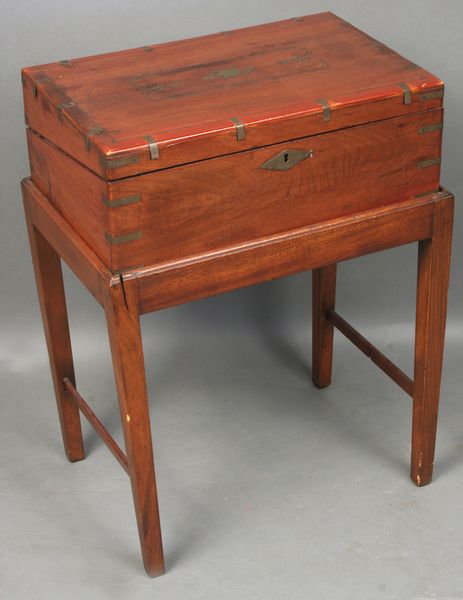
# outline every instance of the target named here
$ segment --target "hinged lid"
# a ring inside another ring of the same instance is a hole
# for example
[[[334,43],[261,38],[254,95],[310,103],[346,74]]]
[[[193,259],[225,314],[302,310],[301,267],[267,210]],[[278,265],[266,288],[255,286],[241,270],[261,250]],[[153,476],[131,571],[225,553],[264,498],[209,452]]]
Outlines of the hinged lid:
[[[23,78],[26,118],[29,126],[104,178],[113,179],[222,155],[355,125],[442,106],[443,82],[331,13],[321,13],[197,38],[39,66],[23,69]]]

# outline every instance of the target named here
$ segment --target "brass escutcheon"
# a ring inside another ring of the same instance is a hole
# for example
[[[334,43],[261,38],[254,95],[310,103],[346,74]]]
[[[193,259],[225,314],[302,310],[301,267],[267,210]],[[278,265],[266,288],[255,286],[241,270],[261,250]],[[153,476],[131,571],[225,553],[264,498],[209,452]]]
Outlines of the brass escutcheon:
[[[302,161],[313,156],[314,152],[313,150],[292,149],[287,149],[282,151],[262,164],[260,168],[271,170],[288,170]]]

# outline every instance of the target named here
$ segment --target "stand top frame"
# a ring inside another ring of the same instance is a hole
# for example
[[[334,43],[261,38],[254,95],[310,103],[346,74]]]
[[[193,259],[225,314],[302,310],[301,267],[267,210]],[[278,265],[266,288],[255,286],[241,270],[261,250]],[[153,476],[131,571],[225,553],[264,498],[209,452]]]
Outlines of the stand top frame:
[[[55,209],[28,177],[21,182],[25,206],[35,226],[44,236],[99,303],[103,304],[101,286],[137,285],[137,313],[142,314],[288,275],[432,237],[434,230],[434,215],[437,205],[454,201],[452,194],[443,188],[438,192],[295,230],[288,234],[279,234],[218,252],[207,253],[176,262],[119,272],[111,272]]]

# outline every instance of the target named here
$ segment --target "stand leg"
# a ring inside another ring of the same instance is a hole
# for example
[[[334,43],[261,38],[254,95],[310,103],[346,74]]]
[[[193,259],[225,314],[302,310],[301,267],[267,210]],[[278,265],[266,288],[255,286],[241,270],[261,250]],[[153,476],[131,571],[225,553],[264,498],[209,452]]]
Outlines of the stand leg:
[[[60,257],[48,242],[34,226],[30,218],[25,203],[26,218],[36,281],[47,345],[61,428],[65,451],[69,461],[77,461],[85,458],[79,411],[66,392],[62,380],[67,377],[75,386],[75,378],[67,312]]]
[[[333,349],[333,340],[334,326],[326,319],[326,315],[328,308],[334,310],[335,304],[336,280],[336,263],[325,267],[313,270],[313,297],[312,310],[313,314],[312,323],[313,330],[312,339],[312,374],[313,382],[319,389],[328,386],[331,382],[332,363]]]
[[[137,308],[137,280],[130,280],[107,288],[104,284],[102,289],[117,389],[131,484],[144,565],[149,576],[161,575],[164,571],[164,564],[153,456],[149,411],[140,325]]]
[[[419,242],[416,324],[414,382],[412,432],[411,478],[419,487],[431,483],[434,457],[443,354],[450,261],[453,214],[453,198],[446,198],[436,205],[434,220],[434,232],[432,238]]]

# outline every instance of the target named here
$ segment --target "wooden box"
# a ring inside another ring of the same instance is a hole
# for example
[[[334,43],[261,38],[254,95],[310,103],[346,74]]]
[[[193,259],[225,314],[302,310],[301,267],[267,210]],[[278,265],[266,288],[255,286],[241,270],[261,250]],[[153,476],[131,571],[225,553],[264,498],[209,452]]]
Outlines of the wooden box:
[[[203,37],[23,69],[23,80],[32,180],[112,271],[176,261],[207,252],[214,252],[314,223],[436,190],[439,185],[443,82],[331,13],[325,13]]]
[[[441,146],[443,82],[330,12],[191,39],[23,69],[24,99],[33,182],[112,271],[149,265],[157,265],[230,248],[326,220],[438,190]]]
[[[144,565],[150,576],[164,573],[164,564],[140,323],[141,314],[294,273],[313,269],[312,382],[321,389],[331,383],[334,327],[338,329],[412,398],[411,478],[419,487],[431,482],[433,467],[445,327],[454,197],[439,186],[443,107],[443,82],[329,12],[199,38],[23,69],[23,81],[28,143],[32,175],[22,183],[25,212],[65,451],[71,462],[85,457],[79,413],[84,415],[130,477]],[[412,378],[342,318],[335,308],[337,262],[413,242],[418,242],[415,356]],[[76,387],[61,265],[63,259],[103,307],[107,323],[125,447],[120,448]]]

